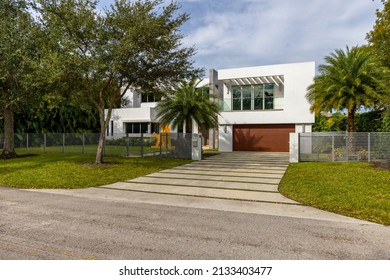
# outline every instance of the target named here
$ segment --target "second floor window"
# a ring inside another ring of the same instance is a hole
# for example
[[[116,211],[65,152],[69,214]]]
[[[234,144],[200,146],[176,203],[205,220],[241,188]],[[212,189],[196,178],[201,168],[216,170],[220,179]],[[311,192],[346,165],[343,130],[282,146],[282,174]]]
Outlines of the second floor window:
[[[232,86],[232,110],[270,110],[274,109],[274,84],[266,84],[264,85],[256,85],[236,86]]]
[[[141,94],[141,102],[143,103],[147,103],[160,101],[160,98],[156,98],[153,94]]]

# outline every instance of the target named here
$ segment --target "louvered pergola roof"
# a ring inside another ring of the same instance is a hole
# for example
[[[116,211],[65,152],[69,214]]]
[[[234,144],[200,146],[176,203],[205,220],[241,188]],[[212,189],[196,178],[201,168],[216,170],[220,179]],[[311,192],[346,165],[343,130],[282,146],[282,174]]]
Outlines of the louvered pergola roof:
[[[249,77],[241,78],[223,79],[222,82],[226,84],[233,85],[246,85],[267,84],[276,84],[277,86],[282,85],[284,85],[284,76],[282,75],[273,75],[269,76],[263,76]]]

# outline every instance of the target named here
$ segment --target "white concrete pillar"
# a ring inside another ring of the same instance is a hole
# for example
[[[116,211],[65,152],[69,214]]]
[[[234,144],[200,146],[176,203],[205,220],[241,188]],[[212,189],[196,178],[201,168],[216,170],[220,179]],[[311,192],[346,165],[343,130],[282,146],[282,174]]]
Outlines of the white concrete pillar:
[[[299,133],[290,133],[289,136],[289,146],[290,144],[289,153],[289,162],[295,163],[299,161]]]

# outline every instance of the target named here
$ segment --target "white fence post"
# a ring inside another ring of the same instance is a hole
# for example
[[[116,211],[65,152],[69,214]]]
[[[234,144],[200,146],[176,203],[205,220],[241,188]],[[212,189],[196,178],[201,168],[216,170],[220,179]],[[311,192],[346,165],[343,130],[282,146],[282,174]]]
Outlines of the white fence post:
[[[289,162],[299,162],[299,141],[300,133],[290,133],[289,136]]]
[[[202,140],[200,135],[196,133],[197,134],[193,133],[195,134],[192,134],[192,141],[191,139],[192,145],[192,160],[201,160],[202,158]]]

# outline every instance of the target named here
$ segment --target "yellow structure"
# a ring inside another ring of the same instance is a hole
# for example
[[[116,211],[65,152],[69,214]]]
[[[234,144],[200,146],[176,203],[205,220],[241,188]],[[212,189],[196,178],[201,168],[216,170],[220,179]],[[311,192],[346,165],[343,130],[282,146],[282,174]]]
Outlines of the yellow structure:
[[[171,149],[171,145],[170,128],[168,124],[161,129],[161,134],[156,134],[158,133],[153,132],[153,136],[157,139],[156,145],[151,147],[152,148],[160,148],[160,144],[162,149]],[[163,135],[162,140],[160,136],[162,133]],[[166,135],[168,136],[165,136]]]

